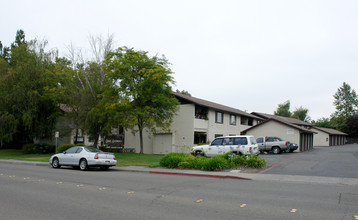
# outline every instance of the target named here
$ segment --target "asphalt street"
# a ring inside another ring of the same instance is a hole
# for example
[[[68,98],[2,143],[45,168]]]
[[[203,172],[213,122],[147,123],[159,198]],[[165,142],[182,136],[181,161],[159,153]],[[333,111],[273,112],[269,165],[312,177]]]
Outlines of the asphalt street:
[[[313,151],[298,154],[264,155],[268,162],[268,167],[260,173],[242,173],[238,171],[210,172],[144,168],[124,167],[117,167],[108,171],[102,171],[95,169],[85,172],[69,168],[51,169],[48,164],[7,161],[0,161],[0,207],[1,219],[182,219],[354,219],[358,214],[358,179],[348,176],[355,171],[344,172],[345,174],[334,174],[335,170],[330,168],[331,173],[317,171],[324,168],[324,161],[330,161],[337,165],[343,165],[338,170],[349,167],[356,162],[358,147],[348,145],[339,148],[318,148]],[[291,164],[300,165],[299,161],[307,162],[301,167],[307,173],[296,172],[297,168]],[[333,162],[334,158],[346,158],[347,163]],[[223,177],[232,176],[245,178],[216,178],[221,175]],[[195,176],[195,174],[205,174],[208,176]],[[312,176],[316,172],[322,176]],[[338,156],[329,156],[335,152]],[[171,174],[169,175],[159,175],[158,173]]]

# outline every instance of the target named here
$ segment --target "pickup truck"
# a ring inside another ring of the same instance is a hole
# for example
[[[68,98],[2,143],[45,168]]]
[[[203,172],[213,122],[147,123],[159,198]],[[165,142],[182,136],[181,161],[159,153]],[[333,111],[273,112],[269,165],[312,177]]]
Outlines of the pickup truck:
[[[286,151],[290,149],[289,147],[290,143],[288,141],[284,141],[281,139],[277,137],[258,137],[256,140],[259,147],[260,152],[266,152],[273,151],[271,152],[275,154],[279,154],[283,151]]]

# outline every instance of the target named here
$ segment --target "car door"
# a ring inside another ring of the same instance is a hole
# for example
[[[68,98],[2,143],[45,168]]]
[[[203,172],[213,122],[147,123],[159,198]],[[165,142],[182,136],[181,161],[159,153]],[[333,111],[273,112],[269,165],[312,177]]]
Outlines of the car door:
[[[75,165],[75,166],[79,165],[79,162],[82,157],[83,148],[82,147],[78,147],[78,148],[75,153],[71,156],[71,162],[70,160],[71,165]]]
[[[62,158],[60,159],[60,163],[62,164],[71,165],[75,162],[73,162],[74,155],[78,149],[78,147],[72,147],[70,148],[64,152]]]
[[[207,152],[207,156],[214,156],[218,155],[219,151],[222,147],[223,142],[223,138],[218,138],[214,140],[209,147]]]
[[[220,153],[219,151],[219,154],[225,154],[229,152],[232,152],[234,149],[234,138],[225,138],[223,142],[222,148]]]
[[[256,139],[257,145],[258,143],[259,150],[265,150],[265,148],[264,137],[260,137]]]

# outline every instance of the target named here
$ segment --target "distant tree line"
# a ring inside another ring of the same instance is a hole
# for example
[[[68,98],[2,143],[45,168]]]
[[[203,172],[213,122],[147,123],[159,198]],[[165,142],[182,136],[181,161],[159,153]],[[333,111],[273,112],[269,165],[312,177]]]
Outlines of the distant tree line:
[[[308,109],[302,107],[298,108],[292,113],[290,111],[290,102],[289,100],[281,104],[279,104],[277,110],[273,113],[276,115],[295,118],[311,123],[318,127],[333,128],[344,132],[353,137],[358,137],[358,98],[355,90],[348,84],[344,82],[342,86],[337,89],[337,92],[333,95],[334,99],[333,103],[336,109],[336,111],[328,118],[324,117],[319,119],[315,121],[311,119],[308,115]]]

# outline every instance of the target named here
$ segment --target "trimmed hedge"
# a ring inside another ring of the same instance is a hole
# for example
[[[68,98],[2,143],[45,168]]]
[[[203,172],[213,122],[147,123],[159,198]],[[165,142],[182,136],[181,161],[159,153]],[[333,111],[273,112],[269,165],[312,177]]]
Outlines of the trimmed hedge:
[[[77,146],[86,146],[83,144],[62,144],[60,145],[59,145],[57,149],[57,153],[61,153],[72,147]]]
[[[222,170],[228,168],[245,167],[258,168],[262,168],[266,166],[266,162],[262,159],[256,155],[243,155],[239,156],[232,153],[227,153],[227,154],[209,158],[198,156],[194,156],[190,154],[180,153],[169,153],[163,157],[160,161],[160,166],[165,167],[171,168],[190,169],[199,169],[207,171],[213,171]]]
[[[55,153],[55,147],[54,145],[44,144],[24,144],[22,148],[22,152],[25,154],[51,154]]]

